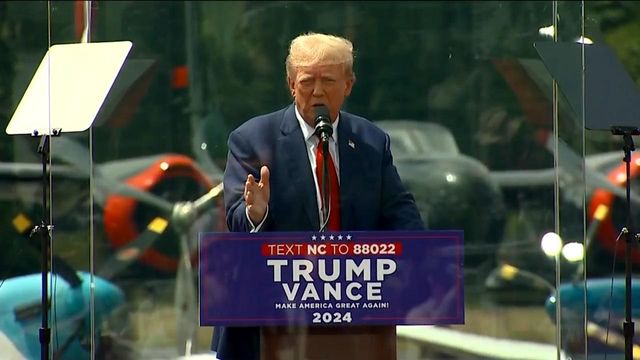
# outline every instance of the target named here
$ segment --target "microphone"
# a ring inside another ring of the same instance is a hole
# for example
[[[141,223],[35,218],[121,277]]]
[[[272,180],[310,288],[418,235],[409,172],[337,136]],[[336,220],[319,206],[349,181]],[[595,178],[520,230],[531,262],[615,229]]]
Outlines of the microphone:
[[[327,142],[332,135],[333,131],[333,127],[332,127],[328,108],[324,105],[319,105],[314,107],[315,115],[315,134],[319,135],[322,142]]]

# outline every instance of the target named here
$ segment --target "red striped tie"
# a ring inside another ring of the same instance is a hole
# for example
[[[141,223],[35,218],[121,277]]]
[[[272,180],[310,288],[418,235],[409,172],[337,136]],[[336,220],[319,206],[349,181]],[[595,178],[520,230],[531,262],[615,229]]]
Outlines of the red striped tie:
[[[338,179],[335,166],[330,151],[328,157],[328,177],[330,189],[330,205],[331,203],[329,221],[327,225],[327,230],[332,231],[339,231],[341,226],[340,221],[340,192]],[[316,151],[316,175],[321,196],[321,201],[325,201],[323,196],[324,188],[322,181],[323,181],[323,156],[322,145],[319,141]]]

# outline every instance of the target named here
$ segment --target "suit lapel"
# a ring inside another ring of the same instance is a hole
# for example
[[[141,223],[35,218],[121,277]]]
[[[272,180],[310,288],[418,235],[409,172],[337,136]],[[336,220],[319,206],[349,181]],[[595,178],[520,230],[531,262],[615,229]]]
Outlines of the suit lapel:
[[[305,140],[295,115],[294,107],[290,106],[285,113],[281,126],[281,137],[279,138],[280,152],[284,157],[289,177],[291,181],[290,185],[295,187],[295,193],[299,195],[304,207],[306,213],[310,222],[315,229],[319,229],[319,215],[317,206],[316,193],[313,176],[310,166],[307,153]]]
[[[338,146],[340,166],[340,196],[341,222],[343,229],[348,230],[352,225],[352,217],[356,199],[353,197],[358,193],[357,184],[362,184],[360,166],[358,147],[358,140],[353,131],[347,115],[341,111],[338,127]]]

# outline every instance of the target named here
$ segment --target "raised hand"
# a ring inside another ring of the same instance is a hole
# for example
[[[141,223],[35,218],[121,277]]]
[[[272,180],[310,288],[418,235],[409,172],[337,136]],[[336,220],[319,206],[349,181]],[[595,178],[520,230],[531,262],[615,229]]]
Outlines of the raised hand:
[[[260,170],[260,179],[258,183],[253,175],[249,174],[245,183],[244,198],[249,217],[254,225],[261,223],[265,216],[270,197],[269,170],[266,166],[262,166]]]

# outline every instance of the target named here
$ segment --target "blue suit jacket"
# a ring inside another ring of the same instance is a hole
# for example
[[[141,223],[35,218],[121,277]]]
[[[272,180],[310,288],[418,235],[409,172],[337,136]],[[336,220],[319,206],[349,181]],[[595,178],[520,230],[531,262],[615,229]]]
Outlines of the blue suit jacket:
[[[228,155],[224,178],[224,194],[227,222],[230,232],[248,232],[251,228],[245,214],[245,204],[243,198],[244,184],[249,173],[258,179],[261,165],[267,165],[270,171],[270,196],[268,216],[261,231],[314,231],[320,228],[315,186],[304,139],[295,113],[294,106],[290,105],[282,110],[256,117],[244,123],[230,134],[228,142]],[[338,146],[340,166],[340,206],[342,230],[422,230],[424,226],[413,197],[404,187],[393,163],[389,136],[367,119],[341,111],[338,127]],[[259,328],[217,328],[212,346],[222,360],[250,360],[259,358]]]

